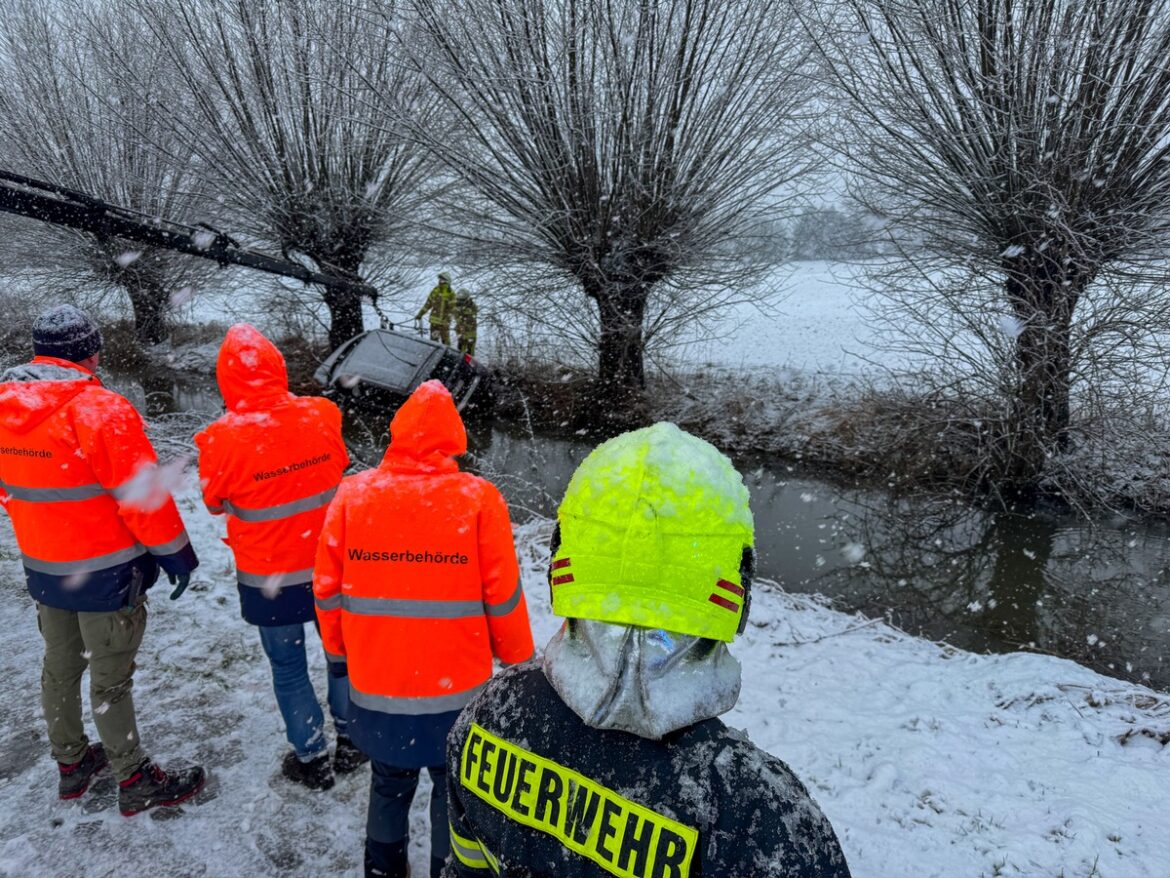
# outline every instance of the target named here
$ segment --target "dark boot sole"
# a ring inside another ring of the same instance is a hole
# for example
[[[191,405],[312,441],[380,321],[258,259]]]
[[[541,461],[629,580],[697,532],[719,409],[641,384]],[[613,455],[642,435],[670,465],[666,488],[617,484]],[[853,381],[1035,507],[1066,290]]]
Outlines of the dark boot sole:
[[[131,817],[157,807],[169,807],[181,804],[189,800],[202,791],[206,783],[206,775],[196,787],[180,796],[169,800],[154,802],[147,807],[135,810],[129,810],[121,809],[121,815],[124,817]]]

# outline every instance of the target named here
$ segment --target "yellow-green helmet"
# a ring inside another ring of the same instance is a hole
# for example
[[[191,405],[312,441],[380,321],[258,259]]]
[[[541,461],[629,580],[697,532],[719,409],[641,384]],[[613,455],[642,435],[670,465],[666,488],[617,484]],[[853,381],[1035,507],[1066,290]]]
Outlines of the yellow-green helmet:
[[[553,613],[566,617],[649,627],[731,642],[747,617],[754,528],[747,489],[731,462],[711,445],[667,422],[612,438],[592,451],[574,473],[558,511],[558,532],[550,564]]]

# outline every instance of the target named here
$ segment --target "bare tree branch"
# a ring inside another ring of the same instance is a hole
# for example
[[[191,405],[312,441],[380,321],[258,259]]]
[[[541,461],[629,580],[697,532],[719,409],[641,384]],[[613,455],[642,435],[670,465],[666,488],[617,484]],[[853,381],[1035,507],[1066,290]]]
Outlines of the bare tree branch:
[[[104,3],[68,0],[51,7],[29,0],[0,0],[0,68],[6,85],[0,91],[0,143],[6,168],[84,191],[146,215],[177,220],[186,218],[192,204],[200,198],[198,174],[193,173],[190,153],[169,138],[160,105],[168,100],[162,59],[140,32],[118,25],[108,17],[109,7]],[[176,253],[44,225],[19,224],[29,267],[43,281],[54,281],[70,289],[124,291],[131,301],[138,340],[145,343],[160,343],[166,336],[165,320],[174,293],[206,271]],[[126,81],[110,60],[111,47],[131,61],[144,77],[155,79],[155,88],[145,94]]]
[[[469,190],[459,208],[465,221],[457,231],[471,255],[503,267],[524,267],[533,285],[551,292],[577,285],[592,305],[601,386],[614,407],[631,406],[642,384],[644,332],[663,332],[666,318],[646,312],[652,291],[671,290],[658,301],[676,313],[700,306],[712,287],[735,287],[754,267],[732,243],[758,234],[811,169],[811,84],[807,44],[794,26],[789,0],[759,0],[755,2],[546,0],[412,0],[417,20],[416,42],[402,46],[459,120],[448,130],[415,126],[415,133]]]
[[[260,237],[274,241],[285,253],[301,253],[328,270],[358,276],[372,254],[403,247],[429,194],[431,156],[405,140],[397,118],[369,99],[374,90],[426,119],[430,102],[424,80],[397,62],[388,45],[385,27],[371,27],[376,6],[379,20],[394,22],[394,4],[355,2],[345,14],[312,0],[161,0],[132,0],[131,5],[165,52],[195,109],[191,114],[171,113],[174,135],[195,152],[234,215]],[[362,329],[360,303],[355,297],[328,291],[323,295],[331,313],[330,340],[336,346]]]
[[[1005,408],[990,445],[995,459],[987,474],[1016,496],[1034,495],[1046,467],[1070,446],[1071,391],[1080,377],[1099,385],[1131,355],[1159,348],[1154,336],[1168,328],[1162,283],[1170,213],[1170,6],[1165,0],[1101,3],[1054,0],[843,0],[809,23],[844,105],[841,147],[859,181],[858,196],[916,244],[909,254],[915,278],[904,275],[888,288],[913,315],[932,322],[936,352],[979,371]],[[1116,282],[1124,276],[1138,285],[1128,290]]]

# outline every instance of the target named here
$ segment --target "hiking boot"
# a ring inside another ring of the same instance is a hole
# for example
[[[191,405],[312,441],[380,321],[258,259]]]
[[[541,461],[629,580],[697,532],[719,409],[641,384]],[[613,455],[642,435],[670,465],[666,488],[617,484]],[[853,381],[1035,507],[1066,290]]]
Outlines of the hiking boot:
[[[328,754],[323,753],[308,762],[303,762],[296,756],[295,752],[287,752],[284,757],[282,765],[282,773],[285,778],[302,785],[312,790],[328,790],[334,786],[334,777]]]
[[[119,783],[119,806],[123,816],[132,816],[156,806],[173,806],[190,799],[201,791],[206,781],[205,771],[200,765],[168,773],[164,771],[146,758],[129,778]]]
[[[338,736],[333,759],[333,770],[336,774],[343,775],[356,771],[359,767],[369,761],[369,757],[359,749],[355,745],[350,738],[343,736]]]
[[[80,760],[70,765],[58,762],[59,774],[59,797],[62,801],[77,798],[86,792],[93,777],[108,765],[108,759],[101,743],[88,746]]]

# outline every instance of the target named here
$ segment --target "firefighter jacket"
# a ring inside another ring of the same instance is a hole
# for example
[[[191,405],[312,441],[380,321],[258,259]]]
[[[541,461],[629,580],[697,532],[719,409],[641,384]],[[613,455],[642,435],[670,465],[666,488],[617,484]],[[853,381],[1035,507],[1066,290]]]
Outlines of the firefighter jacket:
[[[441,766],[444,760],[444,741],[453,719],[491,676],[493,655],[508,663],[524,661],[534,650],[506,504],[491,482],[459,470],[454,458],[466,451],[465,430],[450,394],[439,381],[422,383],[395,415],[391,425],[391,443],[379,467],[345,478],[329,510],[320,539],[314,575],[314,592],[325,651],[348,662],[351,738],[373,759],[402,767]]]
[[[462,340],[475,340],[477,335],[477,318],[478,308],[474,301],[469,297],[464,296],[456,299],[453,308],[456,334]]]
[[[445,283],[440,283],[431,290],[423,307],[415,316],[415,320],[420,320],[424,314],[430,313],[429,324],[433,326],[449,326],[454,315],[455,293],[452,287]]]
[[[317,541],[328,505],[337,489],[349,460],[341,433],[341,414],[335,404],[321,397],[299,397],[289,392],[285,360],[277,348],[255,328],[240,323],[229,330],[218,355],[216,375],[228,412],[194,437],[199,450],[199,468],[205,504],[213,514],[227,514],[228,543],[234,553],[243,618],[254,624],[271,626],[307,622],[314,618],[311,582]]]
[[[847,878],[850,874],[834,830],[796,776],[782,761],[755,747],[742,732],[730,730],[719,719],[708,719],[654,740],[621,731],[592,729],[558,697],[538,663],[527,663],[499,674],[458,718],[448,741],[448,792],[452,855],[442,874],[446,878],[496,875],[529,878],[601,878]]]
[[[169,574],[189,573],[199,564],[173,500],[157,476],[156,457],[138,413],[124,397],[103,387],[96,375],[74,362],[38,355],[29,364],[9,369],[0,379],[0,501],[11,516],[31,595],[37,602],[60,609],[91,612],[113,611],[131,603],[156,580],[160,563]]]

